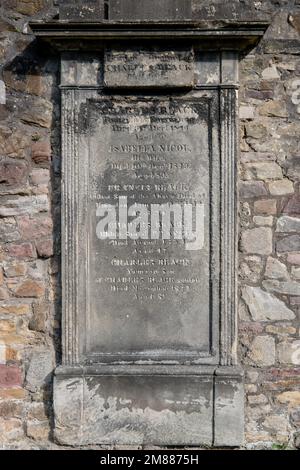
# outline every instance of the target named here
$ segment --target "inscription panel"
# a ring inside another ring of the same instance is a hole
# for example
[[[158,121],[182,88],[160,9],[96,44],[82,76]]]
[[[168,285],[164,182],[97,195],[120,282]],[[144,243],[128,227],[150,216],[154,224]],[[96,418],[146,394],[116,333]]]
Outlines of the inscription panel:
[[[212,306],[211,251],[214,235],[211,219],[212,203],[212,144],[211,99],[206,97],[191,99],[148,99],[118,98],[91,100],[86,107],[89,151],[86,210],[87,214],[87,237],[86,316],[86,357],[95,361],[111,357],[127,356],[133,359],[172,360],[194,360],[212,355]]]
[[[175,51],[173,50],[139,50],[107,50],[105,54],[104,85],[108,87],[120,87],[124,88],[128,87],[132,88],[137,87],[192,87],[194,83],[194,54],[192,49],[188,50],[184,49]]]

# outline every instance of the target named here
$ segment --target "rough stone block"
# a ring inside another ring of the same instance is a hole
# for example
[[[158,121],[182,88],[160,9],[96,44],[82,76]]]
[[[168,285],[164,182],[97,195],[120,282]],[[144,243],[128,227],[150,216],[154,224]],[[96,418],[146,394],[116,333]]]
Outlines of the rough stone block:
[[[21,369],[17,366],[11,366],[0,364],[0,388],[4,388],[15,387],[21,386],[22,382],[22,374]]]
[[[241,248],[243,252],[247,253],[265,255],[269,255],[273,252],[272,239],[272,228],[259,227],[261,228],[256,228],[244,231],[241,238]]]

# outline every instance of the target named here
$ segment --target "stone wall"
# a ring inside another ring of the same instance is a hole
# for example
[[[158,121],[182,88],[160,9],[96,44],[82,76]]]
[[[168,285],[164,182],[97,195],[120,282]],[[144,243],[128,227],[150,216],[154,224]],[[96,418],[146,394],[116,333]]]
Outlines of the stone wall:
[[[29,19],[54,17],[56,10],[51,0],[2,0],[0,10],[0,297],[0,448],[55,448],[52,438],[52,375],[55,364],[60,362],[60,148],[59,81],[57,56],[35,41],[27,26]],[[300,295],[300,120],[300,0],[231,1],[230,12],[238,16],[238,7],[255,6],[257,13],[273,15],[272,24],[263,42],[241,62],[241,153],[239,165],[240,173],[240,281],[239,294],[240,358],[246,370],[246,443],[247,447],[300,446],[300,331],[299,327]],[[194,17],[215,17],[222,2],[194,1]]]

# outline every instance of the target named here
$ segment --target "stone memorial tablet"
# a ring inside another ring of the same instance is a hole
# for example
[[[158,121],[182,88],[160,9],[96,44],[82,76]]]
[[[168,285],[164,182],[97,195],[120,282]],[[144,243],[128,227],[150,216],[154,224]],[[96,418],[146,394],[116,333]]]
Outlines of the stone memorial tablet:
[[[122,354],[148,358],[162,357],[166,359],[188,356],[194,359],[210,353],[211,323],[211,304],[210,259],[211,233],[210,226],[212,154],[209,124],[211,109],[210,98],[184,100],[168,99],[110,99],[89,101],[87,106],[89,137],[88,211],[89,217],[88,225],[89,267],[86,288],[88,293],[87,354],[93,358]]]
[[[61,51],[62,174],[62,363],[56,368],[53,386],[54,404],[55,440],[63,445],[80,446],[102,445],[161,446],[240,446],[243,441],[243,370],[238,366],[237,343],[237,197],[236,178],[238,111],[238,54],[257,44],[267,24],[238,22],[191,22],[191,0],[79,0],[60,2],[59,18],[44,24],[41,20],[30,24],[35,33]]]

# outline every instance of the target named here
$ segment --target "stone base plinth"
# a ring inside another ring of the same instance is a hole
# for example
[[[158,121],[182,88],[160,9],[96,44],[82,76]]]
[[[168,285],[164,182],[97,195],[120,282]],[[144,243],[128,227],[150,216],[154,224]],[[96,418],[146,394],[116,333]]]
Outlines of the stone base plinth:
[[[94,366],[85,368],[75,367],[61,367],[57,369],[54,385],[55,435],[58,442],[65,445],[79,446],[90,445],[121,445],[194,446],[240,446],[243,441],[243,382],[240,370],[233,368],[225,368],[169,366]]]

